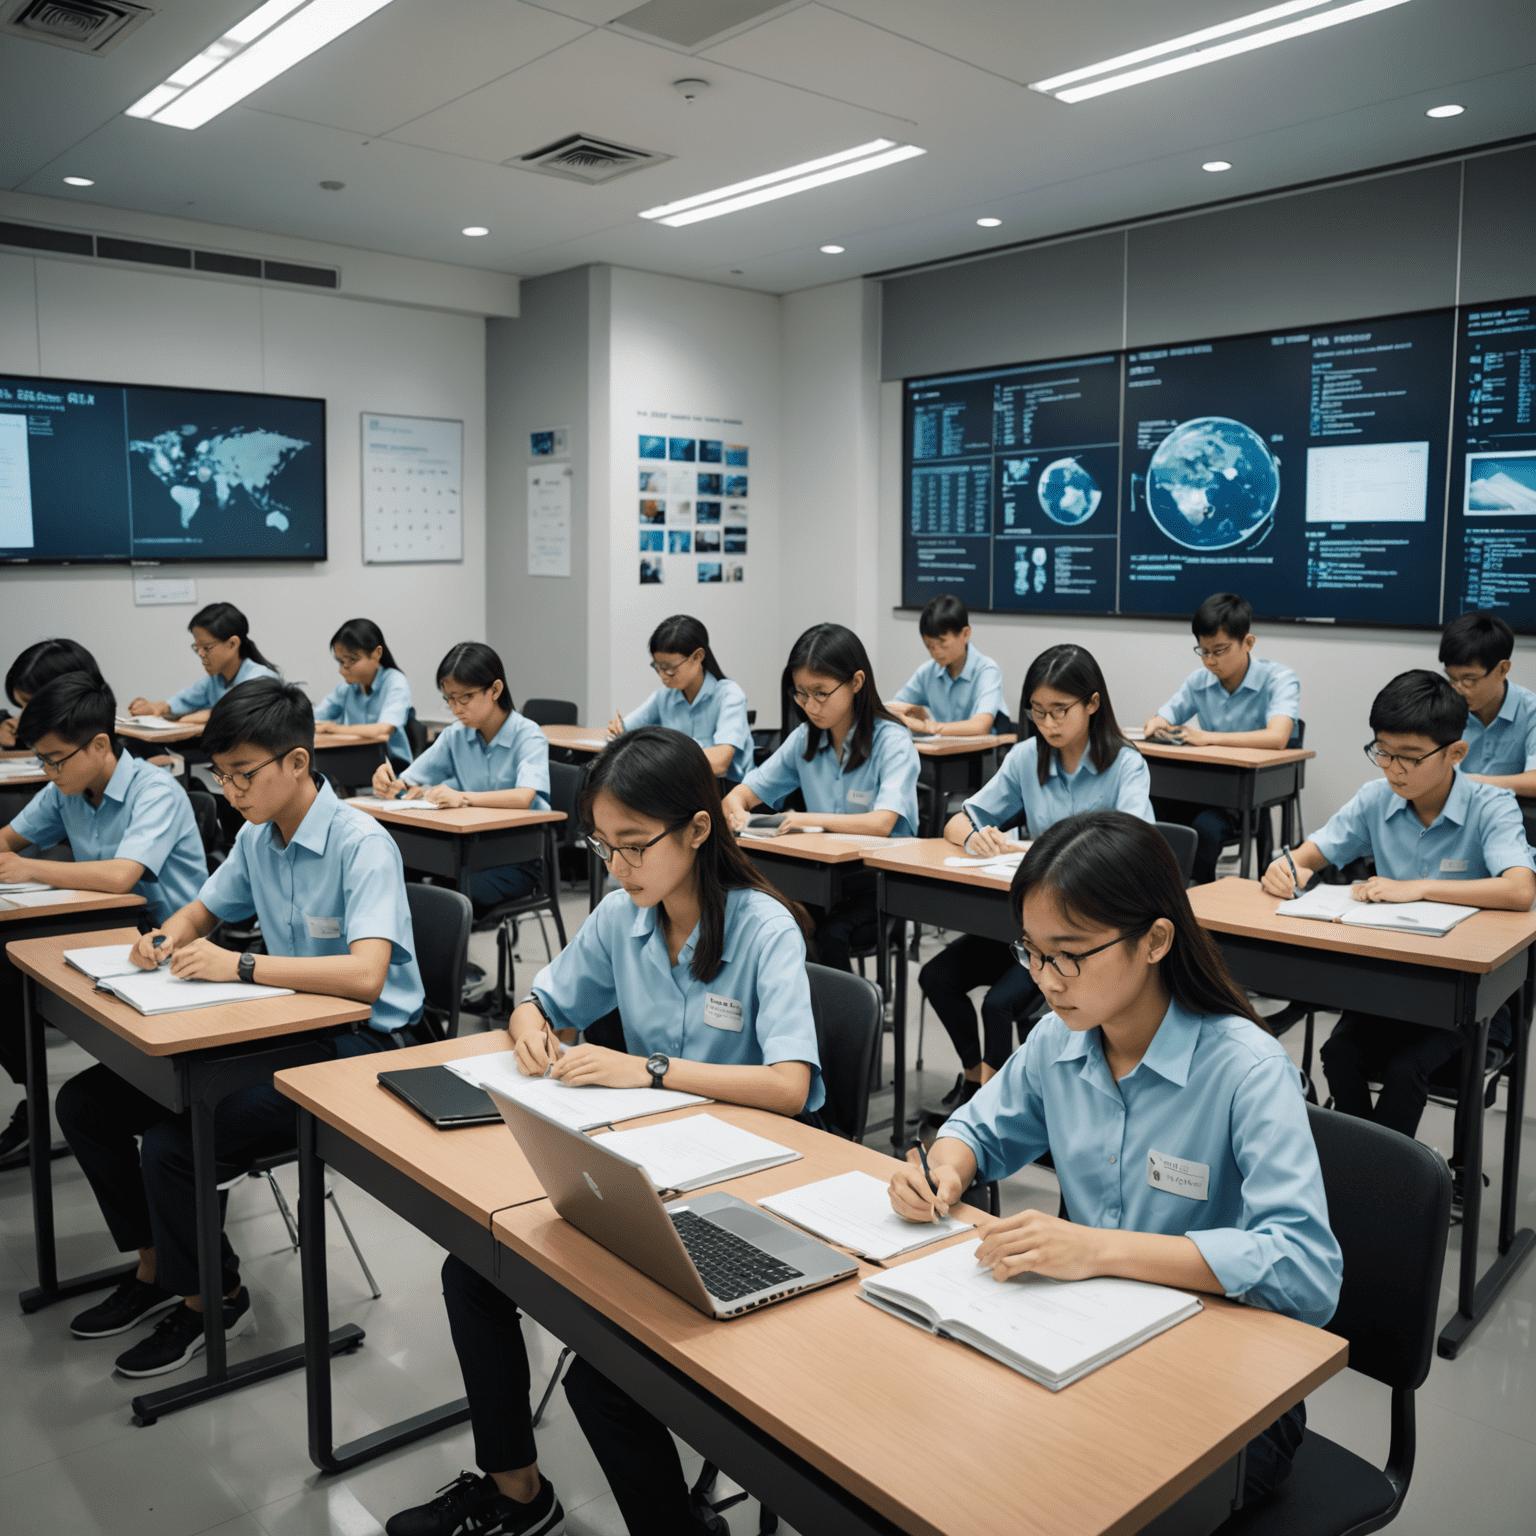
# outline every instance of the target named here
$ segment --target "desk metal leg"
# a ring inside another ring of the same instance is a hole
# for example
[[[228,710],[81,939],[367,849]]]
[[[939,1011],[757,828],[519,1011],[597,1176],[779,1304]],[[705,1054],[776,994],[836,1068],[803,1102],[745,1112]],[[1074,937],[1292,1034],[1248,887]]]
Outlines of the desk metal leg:
[[[338,1337],[351,1331],[345,1347],[356,1347],[365,1335],[353,1325],[330,1333],[330,1348],[320,1342],[327,1337],[329,1319],[324,1166],[317,1154],[315,1124],[312,1114],[300,1109],[298,1129],[300,1194],[298,1215],[303,1291],[304,1347],[310,1459],[323,1472],[338,1473],[438,1431],[466,1421],[470,1415],[465,1397],[402,1421],[336,1448],[333,1443],[330,1356],[337,1352]]]
[[[1250,854],[1252,849],[1254,828],[1253,826],[1254,812],[1246,807],[1239,810],[1240,823],[1239,853],[1239,878],[1250,879]]]
[[[897,923],[893,959],[895,971],[893,988],[893,1106],[892,1143],[898,1157],[904,1156],[907,1144],[907,1113],[906,1102],[907,1070],[905,1057],[909,962],[905,942],[905,921]]]

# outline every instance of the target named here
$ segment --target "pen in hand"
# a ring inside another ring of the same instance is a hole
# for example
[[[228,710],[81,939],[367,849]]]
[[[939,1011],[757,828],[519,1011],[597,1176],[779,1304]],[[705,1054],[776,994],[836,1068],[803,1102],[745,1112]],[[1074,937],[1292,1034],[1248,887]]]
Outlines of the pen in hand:
[[[916,1145],[919,1155],[924,1176],[936,1200],[938,1195],[938,1189],[930,1169],[923,1144],[919,1140]],[[936,1223],[943,1219],[935,1203],[932,1207],[934,1223]]]
[[[399,798],[405,791],[405,786],[397,777],[387,757],[381,766],[389,784],[399,786],[392,797],[385,798]]]
[[[544,1023],[545,1048],[548,1061],[543,1077],[548,1078],[552,1075],[554,1065],[563,1052],[563,1046],[547,1018]]]
[[[1290,870],[1293,882],[1293,888],[1295,892],[1299,893],[1301,889],[1301,884],[1298,871],[1288,845],[1282,845],[1281,854],[1285,859]]]

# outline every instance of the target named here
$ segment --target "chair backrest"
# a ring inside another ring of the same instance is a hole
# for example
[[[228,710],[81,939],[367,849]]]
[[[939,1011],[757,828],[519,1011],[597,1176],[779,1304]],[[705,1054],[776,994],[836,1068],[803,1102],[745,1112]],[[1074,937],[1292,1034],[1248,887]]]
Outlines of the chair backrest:
[[[192,807],[197,828],[205,853],[205,860],[210,874],[221,863],[225,852],[222,831],[218,814],[218,804],[213,795],[205,790],[193,789],[187,791]]]
[[[577,812],[577,798],[584,769],[575,765],[551,761],[549,765],[551,810],[565,813],[566,820],[557,831],[557,845],[575,848],[579,832],[579,818]]]
[[[1396,1390],[1415,1391],[1426,1378],[1434,1356],[1437,1312],[1450,1216],[1451,1176],[1444,1159],[1422,1143],[1369,1121],[1309,1105],[1308,1112],[1327,1197],[1330,1224],[1343,1254],[1343,1280],[1338,1308],[1326,1329],[1350,1341],[1349,1365]]]
[[[826,1098],[821,1113],[828,1128],[856,1142],[864,1140],[875,1057],[881,1039],[883,1024],[881,994],[871,981],[861,976],[807,962],[807,969]]]
[[[1172,849],[1179,868],[1182,882],[1187,888],[1192,877],[1194,861],[1198,846],[1198,835],[1192,827],[1159,821],[1154,824]]]
[[[1299,719],[1294,722],[1292,735],[1287,744],[1287,749],[1301,749],[1304,745],[1306,729],[1305,721]]]
[[[426,751],[428,744],[426,727],[419,719],[413,707],[408,712],[404,730],[413,759]]]
[[[578,709],[574,702],[564,700],[536,698],[525,700],[521,713],[538,726],[551,725],[575,726],[578,722]]]
[[[408,883],[406,889],[415,942],[415,955],[423,982],[427,1012],[443,1037],[454,1038],[458,1034],[459,1017],[473,917],[472,903],[461,892],[442,886]]]

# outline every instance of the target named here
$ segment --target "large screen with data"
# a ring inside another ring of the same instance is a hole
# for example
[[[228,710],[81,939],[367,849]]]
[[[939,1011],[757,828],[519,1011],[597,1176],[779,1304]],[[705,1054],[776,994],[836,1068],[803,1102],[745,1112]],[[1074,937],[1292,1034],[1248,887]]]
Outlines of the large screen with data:
[[[1097,355],[906,380],[902,604],[916,608],[941,591],[953,591],[975,610],[1185,616],[1213,591],[1241,591],[1262,618],[1433,627],[1474,605],[1499,610],[1517,630],[1536,629],[1536,299],[1514,301],[1208,339]]]
[[[325,401],[317,399],[0,375],[0,564],[322,560],[326,558]]]

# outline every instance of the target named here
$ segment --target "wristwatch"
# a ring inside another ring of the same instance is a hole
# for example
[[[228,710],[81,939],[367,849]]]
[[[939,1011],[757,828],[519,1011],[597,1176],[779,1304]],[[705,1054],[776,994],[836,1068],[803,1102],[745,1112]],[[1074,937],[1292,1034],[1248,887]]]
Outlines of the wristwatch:
[[[651,1086],[658,1089],[664,1087],[664,1079],[670,1068],[670,1058],[664,1054],[658,1052],[651,1055],[646,1062],[646,1067],[651,1076]]]
[[[237,965],[237,973],[240,983],[252,984],[254,980],[254,969],[257,956],[252,952],[247,951],[240,954]]]

